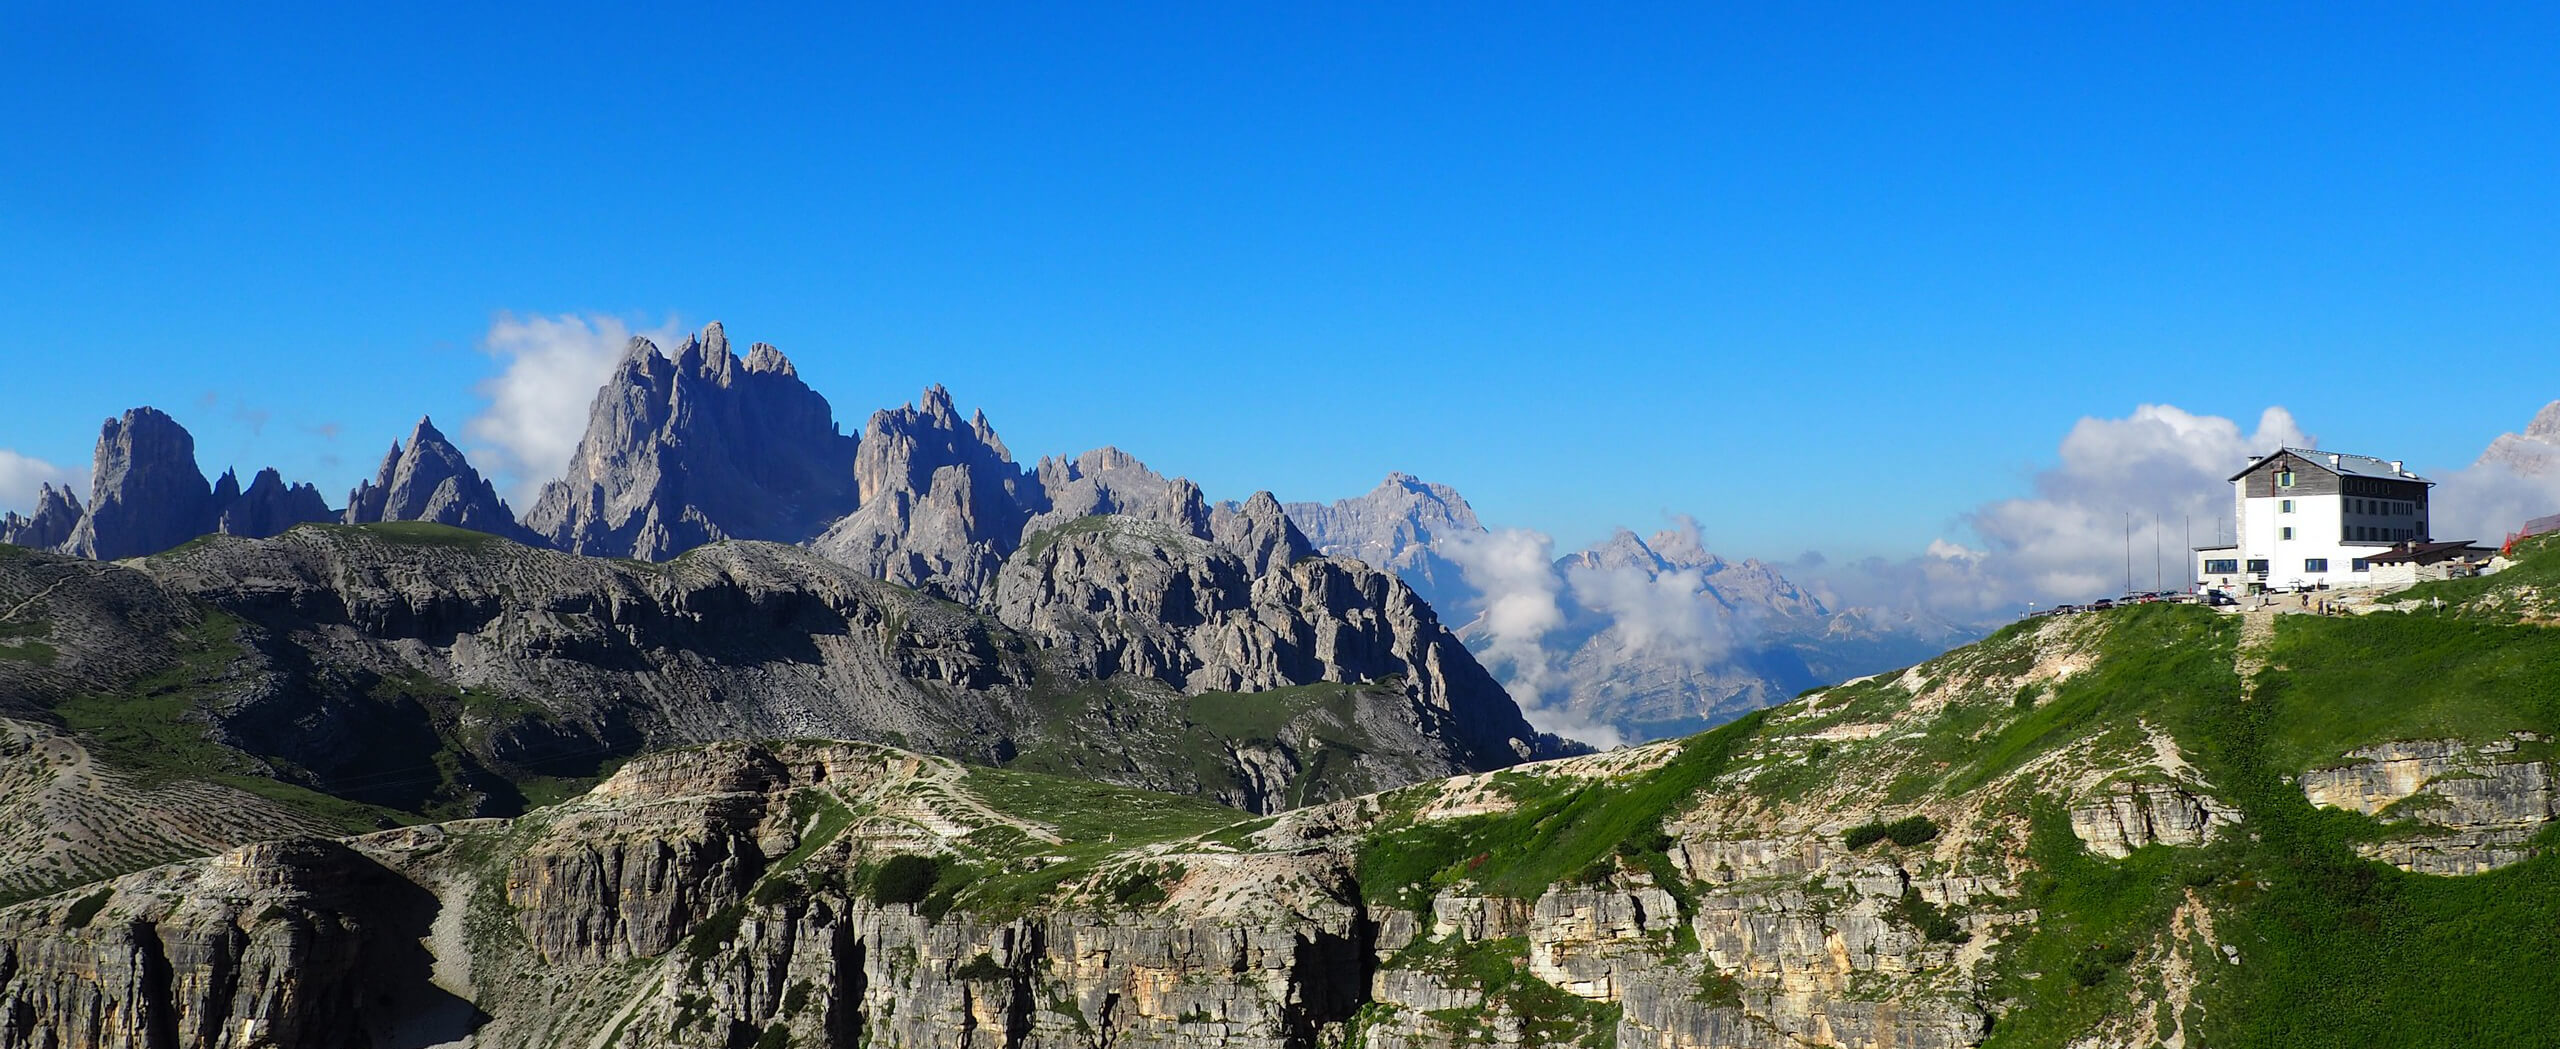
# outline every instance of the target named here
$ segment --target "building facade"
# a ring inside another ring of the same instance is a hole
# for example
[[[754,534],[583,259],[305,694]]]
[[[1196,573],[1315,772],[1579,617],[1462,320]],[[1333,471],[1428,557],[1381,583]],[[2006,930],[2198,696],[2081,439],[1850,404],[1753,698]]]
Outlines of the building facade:
[[[2368,559],[2402,542],[2428,541],[2428,497],[2433,483],[2406,470],[2403,462],[2286,446],[2269,455],[2253,457],[2246,469],[2232,476],[2236,543],[2196,550],[2195,579],[2204,587],[2242,593],[2310,587],[2364,585],[2373,581]]]

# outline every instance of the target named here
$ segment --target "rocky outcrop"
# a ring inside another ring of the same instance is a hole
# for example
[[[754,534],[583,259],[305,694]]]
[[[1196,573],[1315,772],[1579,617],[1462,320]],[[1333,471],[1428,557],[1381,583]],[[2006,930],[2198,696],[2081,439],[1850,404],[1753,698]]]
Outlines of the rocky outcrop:
[[[2362,854],[2419,874],[2476,874],[2519,862],[2535,854],[2530,843],[2560,812],[2546,761],[2515,759],[2520,743],[2537,737],[2522,735],[2479,745],[2452,740],[2392,742],[2350,751],[2353,764],[2307,771],[2298,782],[2312,804],[2375,816],[2400,831],[2387,840],[2359,845]]]
[[[876,577],[973,604],[986,589],[1005,558],[1020,544],[1026,520],[1047,505],[1038,485],[1016,465],[982,412],[964,423],[942,386],[926,389],[919,403],[876,413],[867,426],[854,464],[860,507],[830,526],[813,544],[823,555]]]
[[[497,535],[530,538],[493,487],[429,419],[422,417],[406,442],[394,442],[373,479],[362,483],[350,493],[344,523],[361,524],[391,521],[423,521]]]
[[[1189,692],[1254,692],[1307,683],[1393,681],[1413,707],[1375,712],[1378,716],[1441,723],[1474,762],[1531,756],[1543,746],[1498,685],[1440,624],[1430,608],[1394,577],[1354,560],[1305,556],[1306,544],[1266,494],[1219,519],[1185,482],[1169,516],[1183,524],[1124,516],[1089,517],[1036,537],[1002,569],[991,600],[996,618],[1035,640],[1055,658],[1093,678],[1147,677]]]
[[[555,548],[583,554],[661,560],[722,538],[804,542],[856,507],[855,439],[838,433],[827,401],[802,382],[792,364],[777,349],[758,343],[743,361],[732,353],[721,324],[714,323],[686,342],[671,359],[645,339],[636,339],[593,403],[587,429],[564,477],[547,485],[523,524]]]
[[[83,516],[83,511],[76,497],[66,488],[58,489],[48,482],[40,486],[37,504],[31,515],[25,517],[13,512],[0,516],[0,543],[40,549],[58,549],[68,542]]]
[[[156,553],[211,531],[217,509],[211,489],[196,465],[193,437],[175,420],[151,407],[136,408],[104,423],[95,454],[92,493],[87,513],[73,530],[65,549],[78,556],[111,560]]]
[[[245,491],[239,489],[235,474],[227,470],[215,487],[215,505],[219,508],[211,530],[218,533],[253,538],[273,537],[299,524],[331,521],[337,518],[318,491],[308,484],[287,485],[274,468],[261,469]]]
[[[215,1049],[337,1044],[400,1033],[441,1033],[438,1018],[468,1021],[469,1007],[426,982],[429,957],[419,942],[433,913],[433,899],[415,885],[342,844],[316,840],[263,844],[135,881],[19,908],[0,924],[0,1046],[197,1046]]]
[[[2120,859],[2147,845],[2196,846],[2209,842],[2219,832],[2239,822],[2237,811],[2212,797],[2171,784],[2119,781],[2110,785],[2090,802],[2072,807],[2069,813],[2073,833],[2092,853]]]

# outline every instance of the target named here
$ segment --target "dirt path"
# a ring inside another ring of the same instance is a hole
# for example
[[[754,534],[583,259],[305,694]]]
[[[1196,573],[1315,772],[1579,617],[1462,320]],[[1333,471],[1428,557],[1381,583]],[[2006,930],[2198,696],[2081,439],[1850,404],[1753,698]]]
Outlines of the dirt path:
[[[2274,636],[2277,612],[2270,610],[2240,612],[2241,634],[2235,649],[2234,668],[2240,679],[2241,695],[2244,701],[2253,699],[2257,675],[2266,667],[2266,651]]]

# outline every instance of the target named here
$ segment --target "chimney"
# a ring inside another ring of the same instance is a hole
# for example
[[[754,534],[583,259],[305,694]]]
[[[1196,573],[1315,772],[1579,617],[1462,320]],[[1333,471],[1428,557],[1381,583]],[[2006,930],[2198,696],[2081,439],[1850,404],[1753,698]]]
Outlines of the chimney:
[[[2266,456],[2258,455],[2250,455],[2248,458],[2248,464],[2254,465],[2264,460]]]
[[[2398,460],[2393,460],[2388,462],[2394,473],[2406,473],[2404,461]]]
[[[2335,453],[2330,453],[2328,457],[2329,462],[2333,472],[2341,467],[2342,455]]]

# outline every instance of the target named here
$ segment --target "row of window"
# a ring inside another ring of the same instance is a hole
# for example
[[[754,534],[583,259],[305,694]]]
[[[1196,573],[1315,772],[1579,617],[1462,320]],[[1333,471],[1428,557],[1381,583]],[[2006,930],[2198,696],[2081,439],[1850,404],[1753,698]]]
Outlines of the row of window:
[[[2203,572],[2208,575],[2221,575],[2238,574],[2241,562],[2237,559],[2205,559]],[[2326,573],[2329,569],[2329,558],[2306,558],[2303,563],[2303,571],[2309,573]],[[2252,574],[2267,574],[2270,569],[2270,561],[2263,559],[2248,559],[2247,571]],[[2368,559],[2356,558],[2351,561],[2351,572],[2369,572]]]
[[[2405,502],[2349,498],[2345,500],[2347,512],[2376,515],[2410,515],[2416,512],[2415,504]],[[2296,512],[2296,501],[2292,499],[2282,499],[2279,505],[2280,513],[2290,514]]]
[[[2363,526],[2347,526],[2347,539],[2359,541],[2396,541],[2414,539],[2417,533],[2412,529],[2400,529]]]

